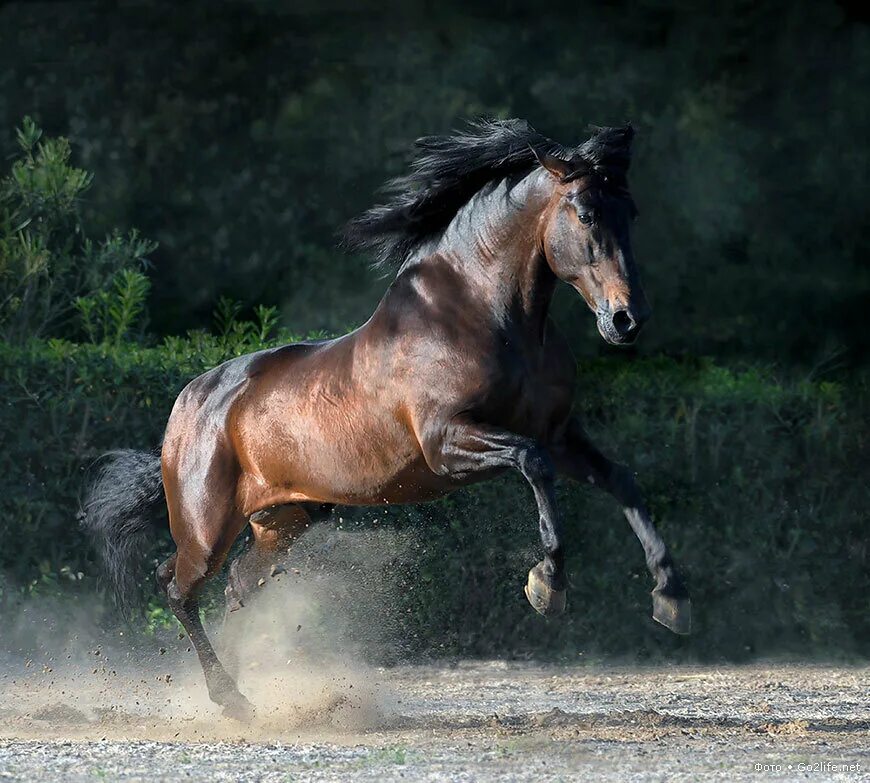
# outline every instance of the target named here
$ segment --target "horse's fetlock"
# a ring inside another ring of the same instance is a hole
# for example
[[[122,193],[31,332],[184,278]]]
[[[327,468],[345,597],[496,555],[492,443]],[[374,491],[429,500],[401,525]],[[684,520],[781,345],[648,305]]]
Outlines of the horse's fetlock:
[[[670,569],[659,571],[657,577],[655,591],[664,595],[678,599],[687,598],[689,594],[685,585],[677,573],[671,567]]]

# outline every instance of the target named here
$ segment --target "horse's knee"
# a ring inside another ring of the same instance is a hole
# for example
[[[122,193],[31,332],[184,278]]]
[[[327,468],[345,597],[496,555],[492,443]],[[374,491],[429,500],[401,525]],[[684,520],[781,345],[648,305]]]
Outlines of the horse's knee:
[[[547,450],[538,445],[519,449],[517,456],[517,462],[522,473],[527,476],[539,481],[552,482],[555,477],[555,468],[551,457]]]
[[[185,590],[179,586],[177,578],[174,575],[166,587],[166,596],[170,607],[176,615],[184,611],[194,596],[190,591]]]
[[[185,607],[195,600],[201,588],[210,575],[206,556],[195,557],[191,553],[179,551],[172,577],[167,586],[166,593],[169,604],[173,611]]]
[[[201,627],[201,621],[199,615],[199,603],[198,599],[200,584],[191,585],[180,584],[178,579],[175,575],[170,581],[166,590],[167,603],[170,609],[195,641],[196,631],[190,629],[190,624]]]

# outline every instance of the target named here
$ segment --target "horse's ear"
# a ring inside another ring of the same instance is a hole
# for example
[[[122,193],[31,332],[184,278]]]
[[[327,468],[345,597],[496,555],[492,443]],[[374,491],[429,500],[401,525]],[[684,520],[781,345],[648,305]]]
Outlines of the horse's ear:
[[[555,178],[560,181],[564,181],[570,177],[574,171],[574,167],[572,163],[548,152],[541,152],[533,148],[534,154],[539,164],[551,174]]]

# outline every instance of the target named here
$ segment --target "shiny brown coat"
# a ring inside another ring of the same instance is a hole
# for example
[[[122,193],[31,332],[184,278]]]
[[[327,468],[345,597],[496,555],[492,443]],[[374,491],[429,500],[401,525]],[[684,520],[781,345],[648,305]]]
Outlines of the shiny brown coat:
[[[594,311],[602,336],[611,343],[632,342],[649,313],[628,241],[633,205],[623,186],[617,187],[590,160],[537,152],[537,160],[517,175],[499,177],[474,192],[439,231],[421,240],[402,260],[402,266],[371,318],[356,331],[336,339],[288,345],[231,360],[192,381],[180,394],[169,419],[162,450],[162,476],[176,552],[157,573],[173,610],[190,634],[201,658],[211,697],[235,715],[250,708],[214,653],[199,620],[196,596],[204,581],[219,569],[240,532],[250,523],[254,546],[231,566],[227,590],[228,612],[243,607],[250,589],[274,555],[335,504],[411,503],[436,498],[460,486],[514,468],[528,480],[537,504],[544,560],[530,572],[526,595],[539,612],[552,615],[566,606],[562,524],[552,487],[556,471],[602,487],[617,497],[643,545],[654,580],[654,617],[680,633],[688,629],[688,597],[668,552],[653,527],[630,472],[608,461],[589,443],[570,411],[575,392],[575,363],[567,343],[547,316],[552,294],[560,279],[573,287]]]

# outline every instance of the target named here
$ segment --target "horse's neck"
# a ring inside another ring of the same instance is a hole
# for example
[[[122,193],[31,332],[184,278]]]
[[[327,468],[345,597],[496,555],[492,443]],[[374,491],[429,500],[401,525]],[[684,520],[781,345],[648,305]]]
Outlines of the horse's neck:
[[[536,340],[541,340],[556,279],[543,255],[540,237],[540,217],[549,200],[551,190],[546,173],[537,170],[513,185],[503,182],[474,196],[457,214],[438,244],[437,252],[448,259],[484,299],[499,321],[509,321]]]

